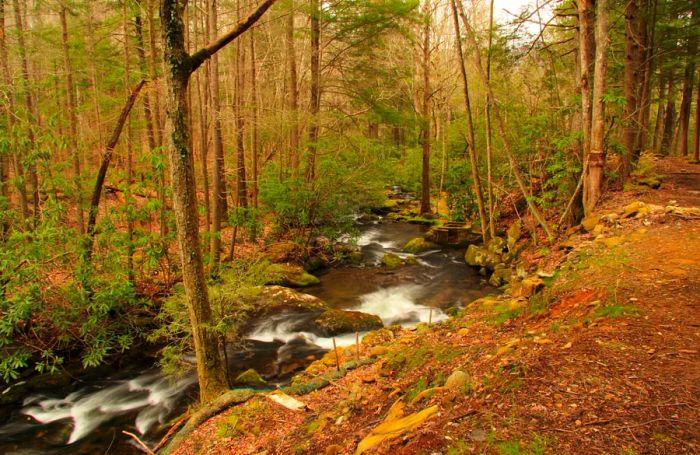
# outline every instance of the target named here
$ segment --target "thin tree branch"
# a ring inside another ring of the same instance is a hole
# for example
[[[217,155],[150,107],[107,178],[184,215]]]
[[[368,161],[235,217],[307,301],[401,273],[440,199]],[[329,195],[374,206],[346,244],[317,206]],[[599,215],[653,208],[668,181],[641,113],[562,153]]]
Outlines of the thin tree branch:
[[[243,21],[238,24],[227,33],[206,47],[199,50],[190,57],[190,72],[194,72],[198,68],[213,55],[246,31],[254,25],[262,16],[277,0],[265,0],[258,6],[256,10],[252,13]]]

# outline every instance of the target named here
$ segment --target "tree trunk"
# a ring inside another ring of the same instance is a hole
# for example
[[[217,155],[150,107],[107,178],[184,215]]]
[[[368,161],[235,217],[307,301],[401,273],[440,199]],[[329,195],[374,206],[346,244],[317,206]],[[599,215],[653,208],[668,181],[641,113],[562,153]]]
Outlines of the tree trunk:
[[[255,41],[255,35],[252,30],[249,35],[250,65],[251,103],[250,109],[251,113],[251,155],[252,177],[252,202],[254,207],[258,208],[258,168],[259,148],[258,125],[257,82],[256,56]]]
[[[32,93],[25,37],[25,32],[22,14],[18,0],[13,0],[13,4],[15,15],[15,23],[18,33],[18,40],[21,62],[21,70],[26,109],[28,118],[27,125],[28,142],[32,153],[34,153],[36,146],[36,142],[34,126],[38,121],[38,114]],[[36,229],[38,224],[40,213],[40,205],[39,184],[37,168],[35,161],[36,159],[32,158],[28,167],[32,189],[33,219],[33,224]]]
[[[652,151],[655,153],[659,153],[662,138],[665,115],[665,102],[664,104],[667,84],[667,73],[662,71],[659,76],[658,98],[654,132],[652,142]]]
[[[71,148],[72,162],[73,166],[77,219],[79,227],[78,232],[84,234],[84,213],[82,205],[82,190],[80,170],[80,160],[77,137],[78,138],[75,92],[73,77],[73,73],[69,50],[67,20],[67,9],[65,5],[61,5],[59,13],[62,31],[62,42],[64,62],[65,79],[67,98],[67,106],[69,126],[69,144]]]
[[[287,19],[286,34],[286,54],[289,73],[289,108],[291,117],[290,140],[290,164],[293,175],[297,175],[300,166],[299,149],[299,145],[300,137],[298,121],[298,85],[296,55],[294,35],[295,27],[294,1],[290,0],[290,11]]]
[[[672,70],[669,78],[667,94],[666,95],[667,98],[666,105],[664,109],[665,113],[661,131],[660,134],[661,139],[659,152],[664,155],[668,155],[670,151],[670,147],[673,135],[673,126],[675,122],[675,98],[676,94],[675,75],[674,71]]]
[[[583,157],[583,161],[587,162],[591,141],[591,130],[592,124],[591,119],[592,113],[591,80],[595,50],[594,23],[594,0],[578,0],[579,32],[580,41],[579,46],[580,68],[580,87],[582,102],[582,108],[581,113],[582,117]]]
[[[468,79],[466,71],[462,47],[458,13],[456,7],[455,0],[451,0],[451,6],[454,22],[458,63],[461,75],[464,94],[465,110],[469,141],[468,147],[473,183],[473,190],[477,200],[479,214],[481,225],[481,231],[483,243],[486,244],[489,238],[488,229],[488,224],[478,167],[475,145],[475,137],[469,92]]]
[[[430,29],[432,12],[431,11],[431,1],[425,0],[422,20],[424,21],[423,32],[422,55],[421,67],[422,71],[421,125],[420,139],[422,147],[422,169],[421,192],[421,199],[420,214],[426,214],[431,212],[430,193],[430,164],[431,142],[431,127],[430,102],[431,91],[430,84],[430,50],[431,42]]]
[[[5,24],[5,0],[0,0],[0,65],[2,73],[2,81],[8,91],[7,102],[2,105],[5,118],[5,128],[10,132],[14,123],[13,117],[15,110],[14,100],[12,86],[12,79],[10,74],[7,47]],[[9,153],[7,154],[0,154],[0,198],[4,197],[7,204],[9,205],[9,193],[10,163],[11,157]],[[18,183],[19,196],[22,214],[24,219],[28,217],[26,202],[26,190],[24,190],[22,185]],[[0,237],[4,237],[9,232],[10,226],[7,217],[0,227]],[[17,182],[22,182],[23,179],[16,178]]]
[[[647,146],[649,131],[649,118],[651,107],[651,79],[654,72],[656,58],[655,53],[655,43],[658,0],[652,0],[653,4],[651,7],[651,21],[648,20],[649,8],[649,3],[647,2],[647,10],[642,17],[642,22],[641,27],[644,32],[646,48],[643,53],[643,72],[642,83],[640,89],[641,96],[640,100],[638,136],[636,142],[636,155],[633,160],[636,161]]]
[[[101,194],[114,150],[119,140],[121,133],[140,91],[146,82],[142,80],[133,88],[121,113],[118,119],[113,132],[105,148],[93,189],[90,204],[86,229],[87,234],[84,249],[84,263],[89,264],[93,252],[94,238],[96,234],[95,228],[99,209],[99,205],[101,198]]]
[[[191,74],[208,59],[252,26],[276,0],[264,0],[247,19],[213,43],[189,56],[184,45],[184,26],[182,18],[184,6],[179,0],[160,0],[160,13],[162,28],[163,48],[168,98],[167,117],[170,129],[170,148],[171,180],[178,241],[181,257],[183,278],[196,356],[201,401],[210,401],[227,388],[226,365],[219,347],[218,338],[212,327],[214,323],[210,307],[199,239],[199,226],[194,169],[194,161],[191,155],[188,122],[187,88]]]
[[[493,168],[492,159],[493,155],[492,146],[491,104],[488,96],[486,96],[485,128],[486,130],[486,148],[487,170],[487,194],[488,204],[489,226],[489,233],[492,238],[496,236],[495,214],[493,190]],[[491,77],[491,58],[492,52],[493,30],[494,0],[490,0],[489,13],[488,47],[487,50],[486,75],[486,82],[490,85]]]
[[[236,133],[236,140],[237,174],[236,185],[237,207],[248,207],[246,168],[245,163],[245,122],[243,110],[243,105],[244,101],[243,92],[245,89],[245,59],[244,48],[239,39],[236,43],[235,89],[234,101],[235,111]],[[237,18],[240,22],[240,9],[241,3],[240,0],[236,2],[238,14]]]
[[[594,75],[593,104],[591,135],[591,147],[588,157],[588,167],[584,182],[584,209],[586,214],[592,213],[601,195],[605,160],[604,146],[605,108],[604,98],[606,86],[605,79],[607,72],[608,49],[610,45],[608,0],[597,0],[596,31],[596,51]]]
[[[644,42],[643,21],[644,12],[640,8],[640,0],[628,0],[625,7],[625,53],[624,76],[624,94],[626,100],[624,118],[623,141],[625,149],[622,159],[622,177],[624,181],[630,175],[633,162],[638,154],[636,148],[639,131],[639,88],[643,78],[643,47]]]
[[[501,113],[490,84],[488,82],[484,68],[481,61],[481,55],[475,33],[470,24],[465,13],[461,2],[456,2],[465,28],[467,32],[467,37],[473,50],[476,66],[479,74],[483,83],[493,110],[494,115],[501,139],[513,173],[519,188],[527,203],[531,213],[541,226],[549,239],[553,239],[553,234],[546,221],[534,203],[532,197],[525,184],[525,180],[521,173],[514,155],[512,145],[507,135],[506,130],[505,122]]]
[[[310,70],[311,74],[310,93],[310,110],[311,122],[309,129],[308,157],[306,165],[306,179],[309,183],[314,180],[315,176],[317,145],[319,134],[320,92],[320,17],[321,13],[320,6],[320,0],[310,0],[311,4],[311,47]]]
[[[694,134],[693,162],[697,164],[700,162],[700,80],[696,91],[695,129]]]
[[[676,135],[677,151],[680,156],[684,156],[688,155],[688,137],[690,116],[695,73],[695,61],[697,57],[698,41],[697,33],[693,33],[688,39],[687,50],[687,61],[685,66],[681,102],[679,116],[679,123]],[[695,10],[692,16],[692,20],[698,19],[698,14]]]
[[[184,25],[182,21],[182,11],[179,0],[161,0],[161,22],[167,90],[167,119],[170,129],[170,148],[171,180],[178,241],[182,259],[182,275],[188,303],[188,307],[196,356],[201,401],[206,402],[215,398],[227,389],[226,368],[220,351],[216,334],[211,328],[214,323],[208,297],[208,290],[205,278],[198,232],[199,224],[197,211],[196,186],[192,159],[189,148],[189,132],[187,126],[187,110],[186,93],[191,71],[189,59],[184,46]]]
[[[227,192],[226,187],[224,150],[222,133],[221,118],[220,86],[218,56],[213,55],[210,62],[211,105],[211,117],[214,159],[213,178],[213,209],[211,245],[210,249],[214,271],[218,266],[222,248],[221,232],[222,224],[228,215]],[[216,39],[218,33],[216,0],[208,0],[209,20],[209,35],[212,40]]]

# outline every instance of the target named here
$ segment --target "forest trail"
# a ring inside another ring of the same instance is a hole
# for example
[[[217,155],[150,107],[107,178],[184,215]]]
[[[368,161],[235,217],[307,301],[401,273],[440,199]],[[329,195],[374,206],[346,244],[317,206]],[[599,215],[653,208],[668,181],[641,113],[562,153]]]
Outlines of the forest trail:
[[[382,441],[368,452],[399,454],[426,453],[593,453],[698,453],[700,449],[700,382],[700,217],[683,211],[684,204],[700,206],[698,167],[670,158],[656,163],[663,183],[659,190],[643,189],[615,193],[601,204],[598,214],[619,214],[610,225],[601,221],[599,238],[581,231],[539,257],[551,268],[553,256],[560,264],[559,271],[542,292],[524,301],[503,296],[474,302],[456,317],[442,323],[386,333],[384,346],[362,346],[362,356],[375,355],[378,361],[356,369],[322,389],[298,397],[308,409],[294,412],[260,396],[207,421],[175,453],[355,453],[357,444],[381,423],[393,403],[401,396],[407,403],[405,415],[438,406],[438,412]],[[457,388],[430,389],[458,370],[467,373]],[[675,200],[681,209],[671,213],[648,204],[635,215],[628,213],[638,201],[665,206]],[[326,356],[327,369],[333,369],[336,357]]]

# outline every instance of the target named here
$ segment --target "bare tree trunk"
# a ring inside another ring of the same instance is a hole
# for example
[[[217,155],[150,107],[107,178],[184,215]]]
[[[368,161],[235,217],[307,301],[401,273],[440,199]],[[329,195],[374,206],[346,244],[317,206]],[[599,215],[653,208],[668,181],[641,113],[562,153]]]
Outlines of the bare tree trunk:
[[[695,123],[694,139],[693,158],[694,163],[700,163],[700,80],[698,86],[696,90]]]
[[[423,30],[422,57],[421,65],[422,75],[421,117],[420,122],[421,127],[420,138],[422,149],[422,169],[421,192],[421,203],[420,210],[421,214],[426,214],[431,212],[430,194],[430,164],[431,142],[431,126],[430,103],[431,92],[430,81],[430,56],[431,36],[430,31],[432,13],[430,0],[425,0],[422,20],[424,21]]]
[[[12,88],[13,82],[10,74],[7,47],[5,24],[5,0],[0,0],[0,64],[2,72],[2,81],[8,91],[7,102],[2,104],[6,120],[6,127],[9,132],[14,124],[13,117],[15,110],[14,98]],[[0,154],[0,197],[6,197],[9,205],[9,192],[10,164],[11,158],[10,154]],[[28,218],[26,194],[26,189],[23,184],[23,180],[18,174],[16,177],[20,203],[23,219]],[[0,236],[8,233],[10,228],[9,220],[7,218],[0,228],[1,229]],[[14,153],[14,157],[13,161],[17,163],[19,161]]]
[[[133,199],[131,193],[131,186],[133,178],[133,149],[132,145],[133,131],[131,116],[126,119],[127,125],[127,132],[125,141],[125,145],[127,158],[127,178],[125,194],[127,209],[127,274],[129,282],[133,284],[135,280],[133,263],[134,247],[133,239],[134,231],[134,224],[132,218],[129,214],[133,205]],[[130,61],[128,13],[128,6],[125,1],[122,6],[124,42],[124,87],[127,97],[129,96],[130,74]],[[140,30],[137,30],[137,42],[139,37]],[[143,70],[141,76],[144,77]],[[139,15],[136,19],[140,20]],[[138,47],[143,44],[140,42]]]
[[[246,175],[244,138],[245,136],[245,122],[243,110],[243,105],[244,101],[243,92],[245,89],[245,59],[244,48],[239,39],[236,43],[235,91],[235,96],[234,103],[235,107],[236,139],[237,175],[236,183],[237,207],[247,207],[248,203],[247,190],[247,179]],[[241,1],[236,1],[238,14],[237,18],[240,22],[240,11]]]
[[[256,56],[255,49],[255,35],[252,30],[249,34],[250,58],[250,73],[251,95],[251,141],[252,190],[252,201],[254,207],[258,208],[258,166],[259,148],[258,125],[257,82]]]
[[[140,70],[141,70],[141,77],[146,78],[148,73],[145,49],[142,19],[139,12],[134,19],[136,42],[137,46],[136,47]],[[149,91],[146,91],[143,96],[143,101],[144,115],[146,122],[146,132],[148,145],[151,152],[154,151],[157,146],[156,127],[154,124]]]
[[[294,35],[295,27],[294,23],[295,19],[294,0],[290,0],[290,12],[287,19],[286,36],[287,54],[286,54],[289,73],[289,106],[291,117],[290,152],[290,164],[293,175],[297,175],[300,166],[299,147],[300,137],[298,119],[298,85],[296,55]]]
[[[636,148],[639,131],[639,108],[640,104],[639,93],[639,87],[643,80],[643,48],[644,40],[643,20],[644,12],[640,7],[641,0],[628,0],[625,7],[625,53],[624,76],[624,93],[626,101],[624,119],[623,140],[626,151],[622,159],[622,176],[623,180],[629,177],[632,165],[638,154]]]
[[[636,159],[638,159],[640,154],[644,151],[647,146],[649,131],[649,118],[651,107],[651,79],[654,72],[655,64],[655,43],[658,0],[652,0],[653,4],[651,7],[651,21],[648,20],[649,6],[647,1],[647,10],[645,14],[642,18],[642,25],[645,35],[649,37],[645,42],[646,46],[643,53],[643,75],[642,84],[640,90],[641,94],[639,116],[639,130],[636,145]]]
[[[65,5],[61,5],[59,13],[62,31],[62,44],[63,50],[66,91],[67,95],[67,106],[69,126],[69,144],[72,150],[71,153],[73,166],[77,219],[79,227],[78,231],[84,234],[84,213],[82,205],[82,191],[80,167],[80,159],[77,140],[78,136],[77,127],[78,122],[76,112],[76,108],[75,91],[73,79],[73,73],[70,56],[68,38],[67,15],[67,9]]]
[[[580,42],[579,46],[580,68],[580,88],[582,100],[582,111],[583,161],[587,162],[591,142],[592,112],[591,81],[595,50],[594,25],[594,0],[578,0],[579,32]]]
[[[90,204],[86,229],[87,233],[84,248],[84,263],[89,265],[93,252],[94,238],[96,234],[95,228],[99,209],[99,205],[101,198],[101,194],[114,150],[119,140],[121,133],[140,91],[146,82],[142,80],[132,90],[124,106],[118,119],[113,132],[105,148],[93,189]]]
[[[659,152],[664,155],[668,155],[670,151],[670,147],[673,135],[673,126],[675,122],[675,98],[676,94],[675,73],[671,68],[671,73],[669,77],[668,88],[666,96],[666,105],[664,109],[665,113],[663,121],[662,128],[660,135],[661,139]]]
[[[467,33],[467,37],[473,50],[473,52],[477,69],[488,95],[501,139],[513,173],[519,188],[524,197],[533,216],[541,226],[549,239],[553,238],[553,234],[546,221],[533,201],[514,155],[512,146],[510,140],[507,135],[505,123],[499,107],[497,103],[491,86],[488,82],[484,68],[481,61],[481,56],[475,33],[470,24],[465,13],[461,2],[457,2],[458,9]]]
[[[163,136],[164,119],[163,118],[161,104],[161,85],[158,75],[159,53],[156,44],[157,33],[154,18],[156,16],[155,7],[157,0],[146,0],[147,10],[147,22],[149,34],[149,49],[150,61],[149,67],[150,79],[153,84],[152,95],[153,93],[152,104],[152,110],[156,142],[159,146],[164,143]]]
[[[687,62],[685,67],[682,92],[682,98],[680,108],[678,129],[676,135],[677,152],[680,156],[684,156],[688,155],[688,137],[692,98],[695,74],[695,61],[697,57],[698,41],[697,33],[693,33],[688,39],[687,50]],[[692,17],[693,21],[698,18],[698,12],[694,11]]]
[[[465,108],[469,142],[468,146],[472,177],[473,181],[473,190],[477,200],[479,214],[481,226],[482,239],[485,245],[489,239],[488,228],[488,224],[478,167],[475,145],[475,137],[470,99],[468,82],[463,53],[459,23],[459,18],[455,2],[455,0],[451,0],[451,7],[453,15],[455,32],[458,63],[462,80],[464,95]]]
[[[491,106],[491,104],[488,96],[486,96],[486,109],[485,118],[486,140],[487,176],[487,193],[488,205],[489,227],[489,233],[492,238],[496,236],[495,214],[493,188],[493,165],[492,160],[493,156],[492,143]],[[487,84],[490,84],[491,78],[491,58],[492,52],[493,30],[494,0],[490,0],[489,7],[489,20],[488,43],[486,69],[486,78]]]
[[[208,125],[208,120],[210,117],[209,103],[211,99],[209,91],[210,85],[211,62],[207,60],[204,70],[197,73],[197,95],[199,111],[199,141],[200,155],[202,178],[202,187],[204,199],[205,213],[205,234],[208,234],[211,228],[211,222],[212,218],[211,211],[209,178],[208,149],[209,144]],[[209,33],[208,12],[200,12],[200,18],[201,22],[200,27],[203,32],[204,43],[209,43]],[[207,253],[211,244],[209,241],[204,246]],[[197,44],[195,40],[195,48],[197,48]],[[197,35],[195,32],[195,39]]]
[[[311,48],[310,69],[311,73],[310,94],[310,107],[311,123],[309,127],[309,134],[308,155],[306,167],[306,180],[310,182],[314,180],[315,176],[317,145],[319,134],[320,93],[320,17],[321,13],[320,6],[320,0],[310,0],[311,4]]]
[[[665,114],[665,102],[664,104],[667,84],[666,72],[662,71],[659,76],[658,100],[656,117],[652,143],[652,149],[654,153],[658,153],[661,146],[661,144]]]
[[[13,5],[15,13],[15,22],[18,32],[18,40],[21,62],[21,69],[24,97],[25,95],[25,105],[28,117],[27,130],[29,146],[33,152],[36,147],[36,141],[34,127],[35,123],[38,122],[38,114],[32,93],[25,37],[25,31],[22,14],[18,0],[13,0]],[[38,224],[40,213],[40,202],[38,174],[35,159],[32,159],[28,167],[32,189],[33,213],[33,224],[36,229]]]
[[[604,149],[605,107],[604,98],[606,86],[605,79],[607,72],[608,49],[610,45],[608,0],[597,0],[596,29],[596,52],[594,76],[593,103],[591,138],[591,147],[588,157],[588,170],[584,182],[584,209],[586,214],[592,213],[601,195],[604,172],[605,156]]]
[[[213,55],[210,62],[211,117],[214,158],[213,181],[213,209],[211,247],[210,249],[214,271],[218,266],[222,249],[221,230],[223,221],[227,218],[228,210],[225,174],[225,166],[224,151],[221,122],[221,111],[218,55]],[[216,39],[218,33],[216,0],[208,0],[209,20],[209,31],[210,39]]]

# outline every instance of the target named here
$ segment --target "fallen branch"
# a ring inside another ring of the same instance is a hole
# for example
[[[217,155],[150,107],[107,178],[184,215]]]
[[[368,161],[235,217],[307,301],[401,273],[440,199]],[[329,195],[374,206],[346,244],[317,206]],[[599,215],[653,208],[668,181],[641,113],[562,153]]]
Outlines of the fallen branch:
[[[161,439],[157,445],[153,449],[154,452],[156,452],[162,448],[172,436],[187,420],[190,416],[189,413],[185,413],[182,417],[175,422]]]
[[[127,431],[122,431],[122,433],[133,438],[136,442],[145,452],[146,453],[150,455],[155,455],[155,454],[139,437],[134,434]]]

